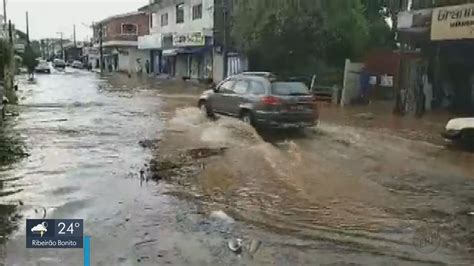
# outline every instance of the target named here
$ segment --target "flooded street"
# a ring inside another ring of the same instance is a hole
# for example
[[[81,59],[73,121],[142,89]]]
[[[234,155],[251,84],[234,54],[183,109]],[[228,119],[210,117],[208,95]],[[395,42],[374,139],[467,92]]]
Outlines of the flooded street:
[[[363,265],[470,264],[474,259],[474,154],[425,140],[373,128],[339,123],[323,113],[320,127],[299,132],[259,132],[234,119],[222,117],[216,121],[208,120],[195,106],[196,89],[173,90],[158,82],[134,82],[123,76],[102,78],[96,73],[68,70],[64,73],[38,75],[35,83],[20,82],[18,116],[9,118],[6,127],[25,148],[28,157],[3,166],[0,171],[1,238],[0,259],[6,265],[82,265],[82,250],[34,250],[25,248],[25,222],[27,218],[47,218],[84,219],[85,234],[92,237],[92,265],[335,265],[348,264]],[[239,256],[228,249],[228,241],[238,238],[244,241],[244,251]]]

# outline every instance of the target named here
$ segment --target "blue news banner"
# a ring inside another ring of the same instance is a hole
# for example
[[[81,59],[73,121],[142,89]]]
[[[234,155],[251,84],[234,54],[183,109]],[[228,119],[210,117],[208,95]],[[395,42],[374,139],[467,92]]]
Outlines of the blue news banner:
[[[26,248],[61,248],[65,249],[72,248],[83,248],[83,219],[27,219],[26,224]]]

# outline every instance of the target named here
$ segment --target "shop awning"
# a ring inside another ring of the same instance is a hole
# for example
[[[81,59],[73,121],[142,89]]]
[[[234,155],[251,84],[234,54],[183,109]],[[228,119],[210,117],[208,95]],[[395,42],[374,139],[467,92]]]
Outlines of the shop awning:
[[[191,54],[204,52],[210,50],[211,47],[209,46],[205,46],[207,47],[193,47],[181,48],[178,53],[183,54]]]
[[[178,53],[178,49],[167,49],[162,51],[162,56],[176,56]]]
[[[165,56],[175,56],[179,54],[191,54],[204,52],[209,50],[212,48],[209,46],[205,46],[207,47],[191,47],[181,48],[169,49],[163,50],[162,55]]]

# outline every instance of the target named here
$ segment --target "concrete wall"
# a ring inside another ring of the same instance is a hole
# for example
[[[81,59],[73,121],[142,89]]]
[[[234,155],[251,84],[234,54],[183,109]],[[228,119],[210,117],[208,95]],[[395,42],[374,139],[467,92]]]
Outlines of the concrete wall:
[[[345,66],[344,79],[342,95],[341,101],[341,105],[343,106],[351,103],[352,100],[356,98],[360,89],[360,76],[359,72],[364,68],[364,64],[360,63],[354,63],[347,59],[346,58]]]
[[[129,55],[121,53],[118,56],[118,71],[123,71],[128,72],[129,70],[133,70],[133,68],[129,68],[130,64]]]
[[[223,70],[224,60],[222,54],[218,53],[215,51],[214,50],[213,59],[213,80],[216,84],[223,80],[223,74],[224,68]]]
[[[163,1],[163,7],[157,12],[152,14],[152,24],[151,33],[186,33],[203,31],[211,33],[214,26],[214,18],[213,14],[214,10],[214,0],[186,0],[182,1]],[[176,5],[179,3],[184,3],[184,23],[176,24]],[[202,18],[194,20],[192,18],[192,6],[201,3],[202,3]],[[168,13],[168,25],[161,27],[161,15],[167,13]]]
[[[129,54],[122,53],[118,54],[118,71],[122,71],[126,72],[135,73],[136,71],[136,59],[140,59],[143,71],[145,71],[145,64],[146,60],[150,60],[149,51],[143,50],[139,50],[135,47],[130,47],[127,49],[128,53]]]

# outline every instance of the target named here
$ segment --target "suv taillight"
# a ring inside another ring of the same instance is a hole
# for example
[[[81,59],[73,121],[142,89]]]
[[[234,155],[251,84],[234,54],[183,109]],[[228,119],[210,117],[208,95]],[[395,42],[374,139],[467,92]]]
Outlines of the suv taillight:
[[[262,98],[261,101],[262,104],[267,105],[273,106],[280,105],[281,102],[279,98],[272,96],[266,96]]]

